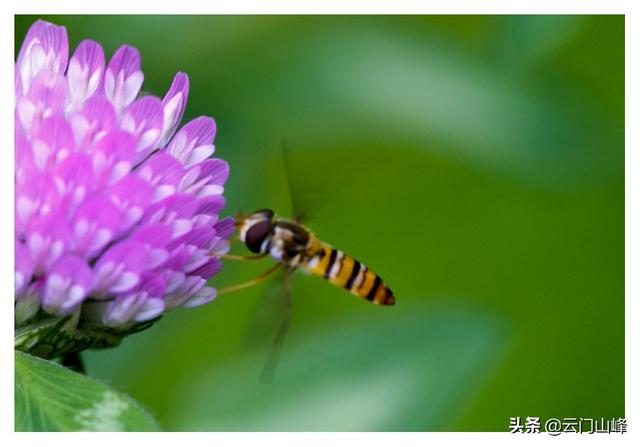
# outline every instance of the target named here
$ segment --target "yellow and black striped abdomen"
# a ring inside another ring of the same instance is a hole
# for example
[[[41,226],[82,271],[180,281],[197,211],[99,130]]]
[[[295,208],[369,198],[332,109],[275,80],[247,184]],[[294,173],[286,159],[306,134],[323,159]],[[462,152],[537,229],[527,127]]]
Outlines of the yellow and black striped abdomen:
[[[321,277],[338,286],[345,288],[351,293],[379,305],[395,305],[395,298],[392,292],[379,276],[354,258],[344,254],[342,251],[324,245],[317,252],[302,263],[301,267],[314,275]]]

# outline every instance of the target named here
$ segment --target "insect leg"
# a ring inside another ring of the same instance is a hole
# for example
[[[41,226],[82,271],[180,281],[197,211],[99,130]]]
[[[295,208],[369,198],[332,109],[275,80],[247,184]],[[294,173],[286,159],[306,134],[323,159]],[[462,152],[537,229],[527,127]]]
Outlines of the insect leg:
[[[239,255],[227,254],[220,256],[221,259],[232,260],[244,261],[255,260],[261,259],[268,255],[268,252],[264,252],[266,253],[262,253],[254,255]]]
[[[260,378],[260,382],[264,384],[269,384],[273,383],[276,368],[279,358],[281,350],[289,330],[291,316],[292,304],[289,276],[292,269],[285,269],[283,281],[284,303],[284,319],[274,340],[272,348],[268,358],[261,372]]]
[[[274,264],[270,269],[251,280],[241,283],[223,288],[218,290],[218,296],[229,293],[255,285],[267,279],[283,266],[280,264]]]

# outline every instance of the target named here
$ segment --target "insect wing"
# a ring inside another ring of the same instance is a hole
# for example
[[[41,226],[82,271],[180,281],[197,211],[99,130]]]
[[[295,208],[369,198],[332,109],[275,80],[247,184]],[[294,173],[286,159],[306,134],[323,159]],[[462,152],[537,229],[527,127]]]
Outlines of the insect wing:
[[[293,220],[306,225],[310,223],[315,227],[329,220],[332,215],[336,215],[335,210],[338,201],[337,197],[327,193],[322,180],[322,174],[315,172],[313,164],[308,162],[308,155],[301,150],[294,150],[287,141],[283,140],[281,147],[283,177],[286,184],[286,191],[290,205],[291,211],[289,215]]]
[[[260,375],[260,382],[267,384],[273,383],[282,348],[288,334],[291,320],[292,302],[290,276],[290,272],[285,270],[282,279],[283,312],[282,321],[275,338],[271,349]]]

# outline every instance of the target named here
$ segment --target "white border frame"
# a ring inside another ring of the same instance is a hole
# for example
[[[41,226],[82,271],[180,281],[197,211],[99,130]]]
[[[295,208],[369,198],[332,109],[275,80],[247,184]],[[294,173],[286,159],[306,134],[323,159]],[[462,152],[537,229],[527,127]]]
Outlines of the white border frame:
[[[60,434],[14,433],[13,405],[14,383],[12,345],[13,311],[9,298],[13,293],[13,243],[12,214],[2,216],[0,223],[2,238],[0,265],[1,308],[0,359],[0,435],[7,438],[3,445],[72,445],[110,446],[121,440],[132,443],[147,440],[161,446],[171,445],[188,437],[188,442],[200,445],[243,443],[284,446],[325,446],[329,443],[383,445],[400,442],[404,445],[484,445],[491,446],[542,443],[618,444],[639,442],[638,403],[640,399],[638,380],[640,373],[638,359],[640,331],[638,298],[640,294],[638,274],[640,238],[634,230],[639,229],[640,208],[636,199],[640,193],[640,175],[635,177],[640,167],[640,112],[640,68],[638,60],[640,55],[640,0],[461,0],[441,1],[399,0],[393,1],[371,0],[240,0],[232,2],[216,2],[201,0],[147,0],[143,1],[119,0],[104,1],[90,0],[10,0],[0,3],[0,87],[5,101],[0,102],[0,202],[5,210],[13,208],[13,101],[5,98],[13,98],[14,15],[19,14],[557,14],[625,14],[625,160],[625,376],[626,418],[630,429],[625,435],[562,435],[554,438],[548,435],[512,435],[508,433],[230,433]]]

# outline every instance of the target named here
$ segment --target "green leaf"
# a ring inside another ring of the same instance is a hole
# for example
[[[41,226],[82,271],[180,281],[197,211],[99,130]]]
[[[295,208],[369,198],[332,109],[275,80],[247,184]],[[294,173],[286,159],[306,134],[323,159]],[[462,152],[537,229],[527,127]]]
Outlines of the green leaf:
[[[128,396],[112,389],[106,385],[86,376],[69,370],[53,362],[16,351],[15,356],[15,431],[153,431],[159,428],[154,419],[135,401]]]

